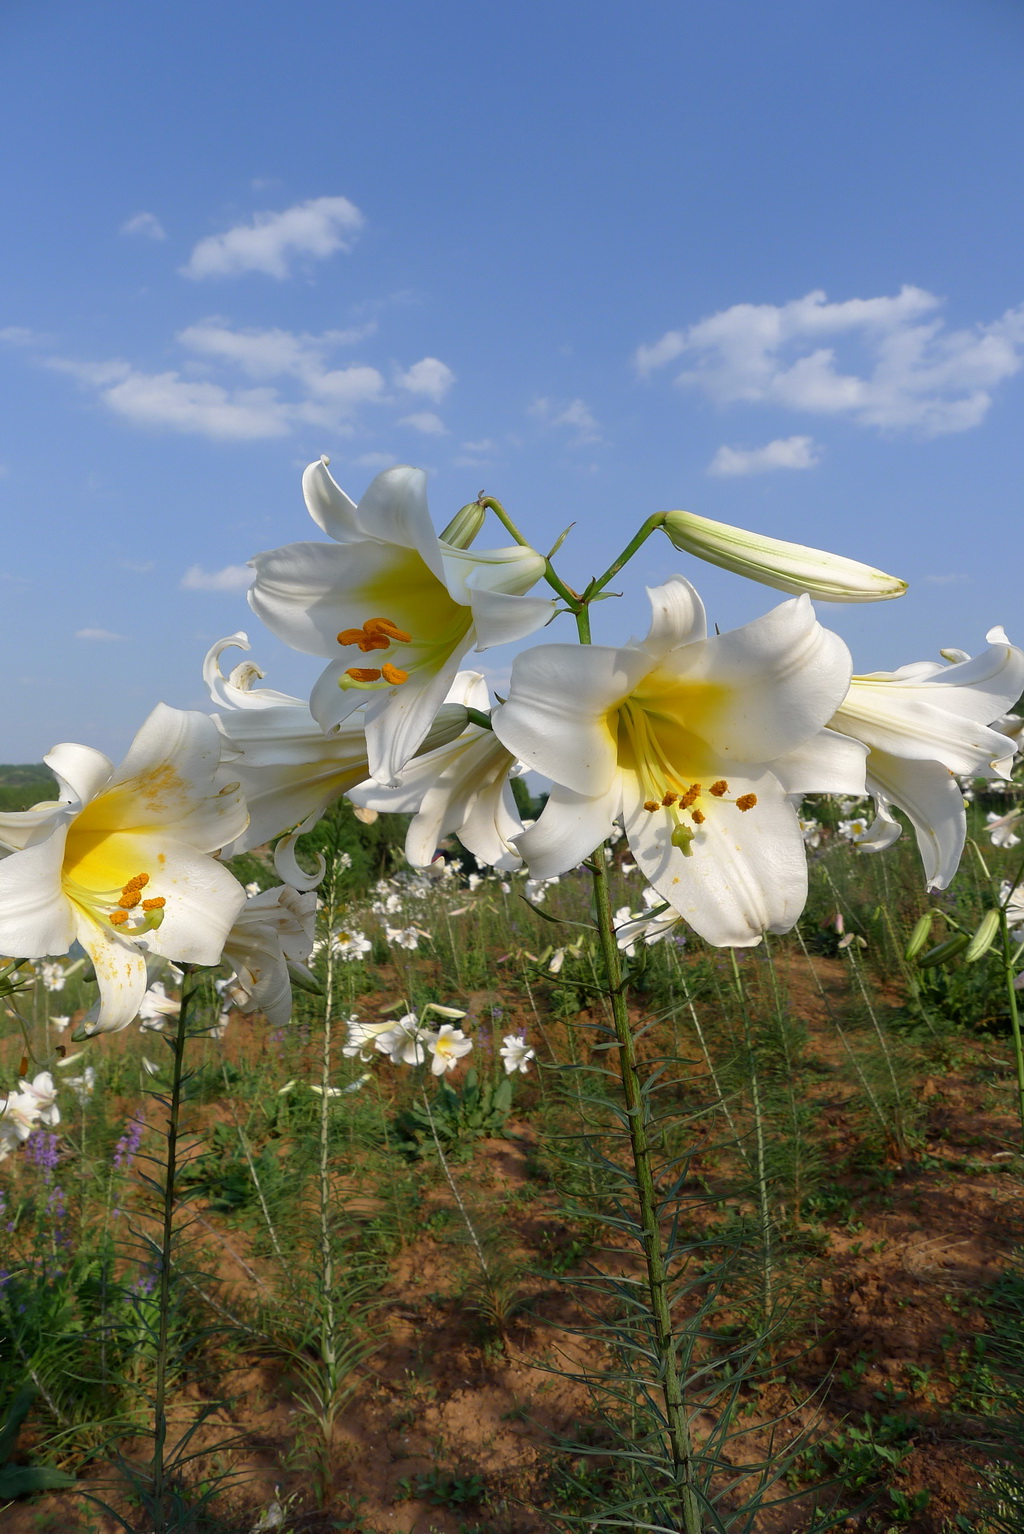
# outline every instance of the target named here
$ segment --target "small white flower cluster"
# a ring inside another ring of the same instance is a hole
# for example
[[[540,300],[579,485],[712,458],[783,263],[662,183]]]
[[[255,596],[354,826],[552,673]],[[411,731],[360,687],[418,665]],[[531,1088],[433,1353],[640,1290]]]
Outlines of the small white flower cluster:
[[[352,1015],[347,1022],[343,1055],[366,1062],[372,1058],[372,1050],[387,1056],[393,1064],[414,1067],[422,1066],[430,1058],[431,1071],[437,1077],[452,1071],[473,1048],[473,1042],[456,1023],[467,1015],[456,1009],[429,1003],[419,1015],[410,1011],[395,1021],[369,1022]],[[535,1051],[528,1046],[524,1035],[511,1034],[504,1037],[500,1055],[507,1074],[527,1072],[529,1064],[535,1057]],[[424,1019],[431,1013],[445,1019],[437,1028],[428,1027]]]
[[[36,1075],[32,1082],[20,1081],[15,1091],[0,1099],[0,1160],[4,1159],[39,1126],[53,1127],[60,1122],[60,1113],[56,1103],[56,1088],[51,1072],[45,1071]]]

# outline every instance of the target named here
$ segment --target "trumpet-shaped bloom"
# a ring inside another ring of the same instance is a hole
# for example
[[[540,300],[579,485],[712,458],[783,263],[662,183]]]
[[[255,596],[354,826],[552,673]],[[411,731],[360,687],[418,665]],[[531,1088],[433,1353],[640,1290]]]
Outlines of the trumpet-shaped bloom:
[[[914,828],[929,888],[945,889],[955,873],[967,837],[963,794],[953,774],[1008,775],[1015,749],[1013,741],[992,726],[1024,690],[1024,652],[1009,642],[1001,627],[988,631],[988,647],[977,656],[945,665],[928,662],[910,664],[892,672],[878,672],[852,678],[849,694],[830,722],[831,728],[868,745],[867,786],[875,800],[876,820],[857,845],[868,850],[880,850],[892,844],[902,831],[891,811],[893,804],[906,812]]]
[[[710,943],[745,946],[758,942],[765,931],[788,931],[804,905],[807,878],[804,848],[796,811],[787,796],[815,776],[822,791],[849,779],[851,758],[864,750],[833,735],[813,765],[808,747],[849,690],[850,662],[844,643],[818,623],[806,596],[786,603],[743,628],[708,638],[701,599],[687,581],[677,576],[649,592],[654,617],[646,639],[620,648],[549,645],[529,650],[514,663],[509,700],[492,715],[496,734],[521,760],[552,779],[554,787],[540,820],[516,839],[534,878],[546,878],[574,867],[606,838],[620,815],[634,858],[652,887]]]
[[[641,941],[648,946],[652,946],[675,930],[681,922],[678,912],[666,904],[662,896],[650,886],[644,889],[642,898],[646,911],[632,912],[627,907],[615,913],[614,921],[617,946],[630,958],[635,954],[637,943]]]
[[[473,1042],[462,1030],[449,1023],[445,1023],[434,1033],[426,1035],[426,1043],[431,1056],[431,1070],[434,1075],[440,1076],[456,1068],[460,1060],[472,1050]]]
[[[225,754],[245,793],[250,818],[248,826],[229,851],[233,854],[260,846],[291,827],[322,814],[328,806],[367,776],[368,764],[362,711],[326,737],[303,700],[255,685],[264,675],[252,662],[241,662],[225,678],[219,662],[224,651],[232,647],[249,651],[248,637],[241,631],[217,642],[209,651],[204,664],[204,678],[219,711],[212,717],[225,740]]]
[[[417,1014],[409,1013],[400,1018],[397,1023],[378,1033],[374,1039],[374,1047],[380,1052],[389,1056],[393,1064],[416,1066],[423,1064],[426,1058],[426,1047],[432,1036],[429,1030],[421,1025]]]
[[[223,959],[234,967],[235,975],[227,990],[232,1001],[244,1013],[259,1009],[273,1026],[280,1027],[289,1021],[292,1008],[291,973],[294,966],[303,978],[314,979],[305,966],[312,950],[317,898],[314,892],[300,892],[285,884],[267,889],[247,899],[224,944]]]
[[[471,723],[454,740],[431,751],[421,752],[401,770],[396,787],[386,787],[370,780],[349,791],[349,799],[358,806],[413,815],[406,837],[405,854],[411,865],[429,867],[443,838],[456,833],[464,845],[481,862],[505,871],[518,867],[522,861],[511,840],[524,829],[513,797],[509,775],[517,761],[491,730]],[[488,710],[487,686],[479,672],[460,672],[448,696],[447,705]]]
[[[389,784],[421,745],[467,651],[521,639],[549,620],[555,610],[552,600],[524,596],[544,572],[544,560],[535,551],[518,546],[480,551],[455,547],[438,539],[427,511],[425,473],[407,466],[388,469],[374,479],[357,507],[338,487],[322,459],[305,470],[303,489],[309,513],[336,544],[298,543],[258,555],[251,561],[258,573],[249,594],[250,605],[271,630],[293,648],[329,661],[310,696],[311,713],[325,732],[336,730],[356,709],[364,705],[370,776]]]
[[[683,511],[666,513],[664,530],[676,548],[763,584],[792,593],[805,593],[818,600],[836,603],[870,602],[895,598],[905,594],[908,583],[857,561],[818,549],[775,539]]]
[[[221,748],[217,729],[205,714],[175,710],[160,703],[143,724],[119,768],[96,749],[69,743],[58,745],[44,758],[58,780],[59,797],[23,812],[0,815],[0,844],[12,852],[0,864],[0,951],[27,957],[66,953],[76,939],[92,958],[100,988],[98,1014],[87,1031],[94,1033],[123,1029],[136,1016],[147,986],[146,953],[206,966],[218,962],[225,938],[246,898],[240,884],[210,855],[242,834],[248,814],[237,782],[220,786]]]
[[[535,1050],[528,1045],[525,1036],[512,1034],[503,1037],[502,1047],[499,1051],[507,1076],[516,1072],[527,1075],[530,1063],[535,1057]]]

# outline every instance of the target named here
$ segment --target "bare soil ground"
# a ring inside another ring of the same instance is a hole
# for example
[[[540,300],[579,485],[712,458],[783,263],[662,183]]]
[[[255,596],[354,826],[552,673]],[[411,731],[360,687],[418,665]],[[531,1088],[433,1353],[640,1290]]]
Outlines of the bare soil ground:
[[[783,1439],[805,1430],[826,1444],[870,1414],[913,1422],[891,1482],[908,1496],[928,1491],[928,1506],[897,1524],[888,1500],[859,1512],[845,1527],[941,1534],[969,1507],[983,1453],[976,1338],[987,1329],[983,1298],[1020,1236],[1019,1190],[1015,1175],[1008,1050],[1002,1040],[966,1037],[948,1059],[912,1084],[924,1108],[924,1135],[902,1159],[895,1149],[860,1171],[854,1155],[862,1130],[851,1067],[828,1016],[849,995],[838,960],[815,959],[819,986],[797,965],[787,977],[790,1005],[810,1028],[819,1146],[834,1169],[820,1213],[800,1231],[798,1335],[787,1340],[785,1378],[766,1388],[751,1406],[751,1427],[778,1409],[791,1413]],[[556,1194],[536,1178],[536,1129],[526,1120],[509,1124],[509,1139],[482,1141],[456,1175],[503,1218],[509,1250],[535,1266],[520,1282],[524,1310],[502,1341],[486,1336],[462,1300],[471,1262],[469,1251],[432,1226],[431,1215],[452,1200],[444,1183],[432,1185],[418,1214],[419,1233],[392,1263],[376,1319],[381,1341],[335,1431],[333,1504],[319,1513],[312,1504],[308,1472],[295,1467],[295,1379],[284,1366],[244,1347],[212,1351],[195,1381],[182,1383],[182,1409],[212,1385],[229,1402],[203,1430],[210,1442],[228,1426],[242,1441],[230,1461],[239,1476],[236,1489],[220,1504],[224,1530],[249,1531],[276,1497],[287,1510],[286,1530],[343,1528],[423,1534],[533,1534],[550,1528],[559,1509],[560,1471],[552,1442],[595,1427],[593,1406],[584,1387],[549,1370],[599,1368],[601,1356],[572,1332],[580,1313],[554,1276],[538,1274],[539,1253],[561,1254],[572,1272],[574,1232],[558,1219]],[[203,1260],[221,1279],[220,1299],[227,1308],[272,1280],[243,1228],[199,1205],[207,1230]],[[47,1496],[11,1508],[0,1517],[5,1534],[53,1534],[87,1528],[106,1534],[118,1525],[72,1496]],[[806,1501],[762,1515],[760,1534],[798,1534],[810,1517]],[[348,1183],[338,1193],[356,1215],[373,1216],[374,1192]],[[93,1467],[85,1484],[109,1481],[109,1468]]]

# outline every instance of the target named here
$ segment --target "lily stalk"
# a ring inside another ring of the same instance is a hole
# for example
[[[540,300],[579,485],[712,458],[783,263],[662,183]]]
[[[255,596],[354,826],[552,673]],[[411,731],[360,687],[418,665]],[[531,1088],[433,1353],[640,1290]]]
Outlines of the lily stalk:
[[[814,548],[773,538],[684,511],[672,511],[663,515],[662,526],[675,548],[770,587],[798,595],[806,593],[816,600],[837,603],[854,603],[887,600],[904,595],[909,583],[858,561]]]
[[[703,1534],[704,1522],[695,1485],[694,1453],[680,1380],[673,1329],[668,1274],[662,1242],[647,1115],[635,1044],[628,1013],[626,979],[616,938],[607,870],[600,848],[589,864],[593,882],[598,931],[608,995],[616,1037],[618,1066],[626,1110],[631,1153],[638,1196],[639,1216],[644,1236],[644,1256],[667,1433],[679,1496],[680,1534]],[[584,601],[576,612],[579,642],[591,644],[589,609]]]

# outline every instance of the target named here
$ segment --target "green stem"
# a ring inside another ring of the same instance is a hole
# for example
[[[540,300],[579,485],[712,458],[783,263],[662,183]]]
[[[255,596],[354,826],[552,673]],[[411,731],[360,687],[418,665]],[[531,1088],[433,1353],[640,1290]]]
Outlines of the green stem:
[[[166,1404],[169,1375],[169,1355],[172,1257],[180,1112],[184,1086],[184,1059],[191,1005],[198,987],[192,984],[193,965],[183,964],[182,994],[175,1033],[172,1043],[173,1065],[166,1150],[158,1296],[158,1321],[154,1405],[154,1444],[152,1468],[154,1534],[162,1534],[165,1529],[164,1500],[167,1479],[165,1457],[168,1429]]]
[[[578,612],[580,597],[563,583],[549,560],[545,557],[545,580],[567,604],[571,612]],[[523,547],[532,548],[530,543],[511,520],[501,503],[492,497],[482,497],[479,504],[485,508],[492,510],[518,544]]]
[[[662,1247],[657,1198],[648,1129],[648,1115],[628,1012],[625,981],[615,936],[607,873],[602,861],[591,864],[599,935],[618,1050],[618,1056],[638,1198],[656,1353],[670,1449],[680,1495],[681,1534],[700,1534],[704,1526],[694,1482],[693,1452],[677,1363],[669,1293],[669,1281]]]
[[[1021,1123],[1022,1141],[1024,1146],[1024,1050],[1015,982],[1014,961],[1005,905],[1000,910],[1000,925],[1004,973],[1011,1021],[1018,1089],[1018,1105]]]
[[[608,568],[603,575],[590,583],[584,592],[582,600],[590,601],[600,592],[629,561],[651,534],[663,526],[667,513],[661,512],[649,517],[619,555]]]

